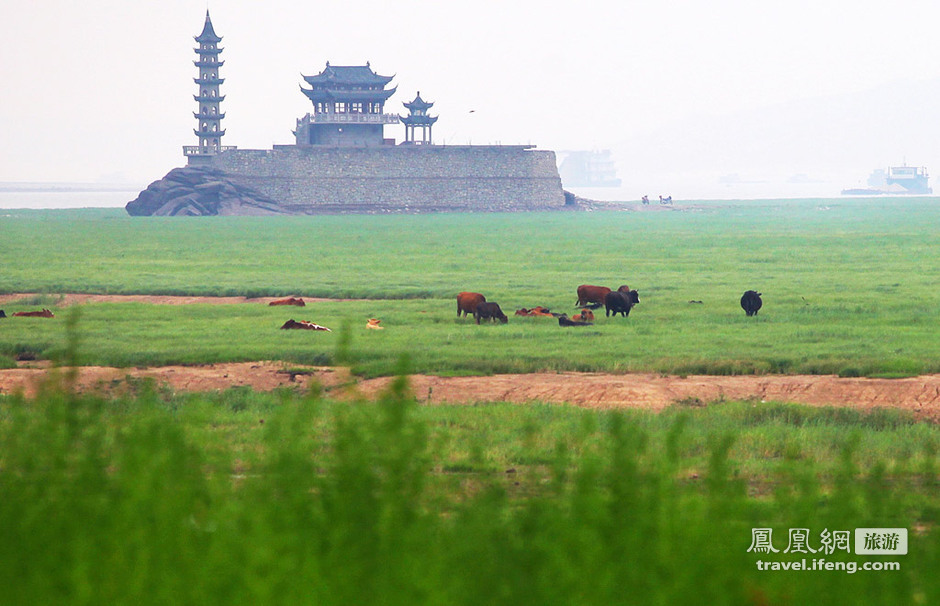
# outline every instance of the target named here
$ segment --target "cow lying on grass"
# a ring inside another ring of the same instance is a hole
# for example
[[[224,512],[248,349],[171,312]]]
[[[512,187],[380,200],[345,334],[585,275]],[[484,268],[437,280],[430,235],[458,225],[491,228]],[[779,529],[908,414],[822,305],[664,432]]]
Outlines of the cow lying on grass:
[[[589,309],[583,309],[580,314],[575,314],[572,318],[573,321],[578,322],[592,322],[595,320],[595,316],[593,312]]]
[[[291,319],[281,326],[281,329],[293,329],[310,330],[331,332],[331,329],[313,323],[308,321],[296,321]]]
[[[569,318],[563,314],[558,317],[559,326],[563,327],[586,326],[592,326],[594,323],[581,320],[574,320]]]
[[[555,317],[549,309],[542,306],[537,306],[531,309],[522,308],[516,311],[515,315],[521,316],[538,317]]]
[[[54,314],[49,310],[44,308],[40,311],[16,312],[11,315],[17,317],[30,317],[53,318]]]
[[[269,306],[277,306],[290,305],[294,306],[305,307],[305,303],[303,299],[299,298],[290,297],[288,298],[280,299],[269,302]]]

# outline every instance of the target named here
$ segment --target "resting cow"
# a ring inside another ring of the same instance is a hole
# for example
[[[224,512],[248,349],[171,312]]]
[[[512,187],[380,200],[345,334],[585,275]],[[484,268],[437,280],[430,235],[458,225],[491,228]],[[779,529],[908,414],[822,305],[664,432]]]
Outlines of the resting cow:
[[[542,306],[537,306],[531,309],[521,308],[523,309],[516,310],[515,315],[524,316],[537,316],[552,317],[553,315],[549,309]]]
[[[277,306],[290,305],[294,306],[305,307],[305,303],[303,299],[299,298],[290,297],[288,298],[280,299],[269,302],[269,306]]]
[[[609,317],[612,312],[615,317],[619,312],[624,317],[628,316],[633,306],[639,303],[638,291],[630,290],[626,286],[622,286],[621,290],[609,292],[605,299],[606,316]]]
[[[580,321],[589,322],[593,322],[595,319],[594,312],[588,309],[583,309],[580,314],[576,314],[572,316],[572,320],[577,322]]]
[[[743,294],[740,302],[741,306],[745,311],[747,316],[756,316],[759,310],[762,306],[761,294],[753,290],[748,290]]]
[[[586,326],[590,326],[594,324],[586,321],[579,321],[570,319],[565,315],[563,314],[558,317],[559,326],[563,327]]]
[[[42,311],[16,312],[11,315],[17,317],[32,317],[53,318],[54,314],[49,310],[44,308]]]
[[[462,312],[464,318],[469,314],[473,314],[478,305],[486,301],[485,296],[479,293],[467,292],[460,292],[457,296],[457,316],[460,317]]]
[[[308,321],[295,321],[291,319],[281,326],[281,329],[292,329],[311,330],[332,332],[329,328],[312,323]]]
[[[5,310],[0,310],[0,318],[5,318],[7,317],[4,311]]]
[[[507,323],[508,319],[502,311],[497,303],[493,302],[481,302],[476,308],[473,313],[476,323],[479,324],[481,319],[490,320],[494,321],[498,320],[502,323]]]
[[[367,323],[366,326],[367,329],[380,330],[384,330],[384,327],[380,326],[381,320],[376,318],[370,318]]]

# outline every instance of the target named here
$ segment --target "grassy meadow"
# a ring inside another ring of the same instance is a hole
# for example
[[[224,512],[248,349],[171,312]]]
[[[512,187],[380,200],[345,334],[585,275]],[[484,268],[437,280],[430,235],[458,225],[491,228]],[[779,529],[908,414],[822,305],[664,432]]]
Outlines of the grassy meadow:
[[[0,602],[15,604],[677,604],[940,603],[939,428],[897,411],[809,408],[771,402],[678,402],[660,414],[638,411],[607,413],[548,405],[417,406],[403,377],[380,402],[341,402],[288,390],[260,394],[243,387],[216,394],[173,393],[148,381],[128,381],[128,393],[103,397],[74,394],[66,371],[34,400],[0,394]],[[123,366],[270,359],[309,364],[350,364],[360,375],[455,374],[563,370],[656,371],[668,373],[827,373],[892,376],[940,371],[937,199],[919,198],[703,203],[688,211],[263,218],[128,218],[121,210],[9,211],[0,214],[0,293],[41,293],[2,305],[7,313],[50,306],[56,319],[0,319],[0,368],[20,357]],[[637,288],[642,302],[627,319],[599,317],[594,327],[564,331],[551,319],[513,317],[514,309],[539,305],[572,313],[576,287],[583,282]],[[811,548],[819,549],[821,532],[869,527],[909,529],[908,556],[783,553],[790,528],[809,528]],[[260,305],[99,303],[64,310],[55,292],[350,298],[285,309]],[[456,318],[455,293],[481,291],[511,316],[508,325],[482,325]],[[843,567],[837,571],[770,572],[757,570],[757,561],[790,562],[821,557]],[[746,288],[763,291],[764,307],[756,318],[746,318],[737,301]],[[749,553],[754,528],[772,528],[776,554]],[[288,317],[333,327],[331,333],[277,330]],[[862,565],[899,561],[900,571],[870,571]],[[381,318],[385,331],[365,330],[369,317]]]
[[[341,344],[359,374],[391,374],[401,353],[410,353],[416,372],[489,373],[542,370],[656,371],[670,373],[835,373],[848,376],[898,376],[940,371],[940,297],[933,263],[940,253],[940,204],[933,198],[702,203],[687,211],[253,218],[129,218],[121,210],[13,211],[0,219],[0,292],[59,292],[328,297],[366,300],[315,303],[303,310],[266,309],[259,305],[160,307],[125,304],[86,305],[80,322],[87,363],[121,366],[266,359],[303,363],[334,363]],[[615,287],[625,283],[639,291],[641,302],[628,319],[601,318],[589,329],[563,330],[546,318],[513,318],[514,309],[539,305],[572,313],[576,286],[585,282]],[[48,358],[63,346],[64,330],[60,321],[15,319],[0,325],[0,364],[8,364],[23,349]],[[509,325],[478,327],[456,319],[454,296],[461,290],[483,292],[510,316]],[[331,334],[283,334],[276,330],[288,317],[310,320],[335,329]],[[763,292],[764,307],[756,318],[746,318],[737,301],[747,288]],[[6,304],[7,313],[44,305],[57,310],[54,296]],[[387,330],[378,334],[361,329],[369,317],[380,317]]]

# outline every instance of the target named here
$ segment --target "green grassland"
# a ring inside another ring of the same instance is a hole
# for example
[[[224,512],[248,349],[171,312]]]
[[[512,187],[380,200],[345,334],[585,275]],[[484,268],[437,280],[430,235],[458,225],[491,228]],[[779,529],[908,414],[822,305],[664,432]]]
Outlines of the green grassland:
[[[678,402],[660,414],[637,411],[606,413],[550,405],[417,406],[403,379],[379,402],[337,402],[288,390],[265,394],[239,388],[216,394],[174,394],[148,381],[128,381],[129,394],[104,398],[75,395],[65,381],[32,399],[0,395],[0,602],[20,604],[685,604],[940,604],[940,506],[937,501],[940,428],[897,411],[811,408],[769,402]],[[56,310],[56,319],[0,319],[0,366],[12,366],[17,355],[120,366],[268,359],[317,364],[350,363],[359,374],[490,373],[549,369],[727,373],[750,372],[831,372],[888,376],[940,371],[937,276],[939,207],[935,198],[904,200],[824,200],[705,204],[685,212],[183,219],[130,219],[118,211],[11,211],[0,217],[0,292],[70,292],[351,297],[287,310],[258,304],[162,306],[113,302],[63,310],[51,293],[3,305],[7,313],[44,306]],[[637,288],[642,302],[627,319],[599,318],[594,327],[565,331],[550,319],[512,317],[513,309],[540,305],[570,311],[581,282]],[[815,549],[821,532],[869,527],[909,529],[908,556],[783,553],[790,528],[808,528]],[[456,318],[454,295],[461,290],[482,291],[511,315],[508,325],[479,325]],[[821,557],[844,565],[900,561],[900,571],[761,572],[756,561],[790,562]],[[748,553],[754,528],[773,528],[776,555]],[[764,292],[764,310],[746,319],[737,298],[750,287]],[[289,317],[325,324],[335,332],[279,331]],[[364,329],[369,317],[381,317],[384,332]]]
[[[0,219],[0,292],[65,292],[228,295],[299,295],[368,300],[316,303],[304,309],[268,309],[261,305],[160,307],[126,304],[85,305],[81,323],[87,363],[129,365],[271,359],[310,363],[335,363],[340,341],[349,340],[348,357],[360,374],[390,374],[400,353],[410,353],[417,372],[488,373],[543,370],[657,371],[671,373],[836,373],[844,375],[895,376],[940,371],[940,291],[934,261],[940,257],[940,204],[933,198],[703,203],[688,211],[255,218],[130,218],[115,210],[15,211]],[[549,319],[512,317],[514,309],[539,305],[573,313],[576,287],[583,282],[637,288],[642,301],[629,318],[599,318],[594,328],[563,331]],[[15,319],[0,324],[0,360],[27,349],[47,358],[63,345],[64,331],[61,321]],[[484,292],[510,315],[509,325],[478,327],[456,319],[454,295],[461,290]],[[276,330],[289,316],[333,327],[334,333],[283,333]],[[742,291],[753,288],[763,292],[764,307],[756,318],[746,318],[737,303]],[[7,305],[7,313],[43,304],[56,310],[54,297]],[[372,333],[361,328],[369,317],[380,317],[388,330]]]

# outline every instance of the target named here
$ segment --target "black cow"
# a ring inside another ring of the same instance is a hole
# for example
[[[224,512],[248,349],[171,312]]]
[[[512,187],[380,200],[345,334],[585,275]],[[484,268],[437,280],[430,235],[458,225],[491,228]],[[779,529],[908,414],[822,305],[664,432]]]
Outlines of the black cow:
[[[0,310],[0,318],[5,318],[7,317],[4,311],[2,310]]]
[[[559,325],[563,327],[572,326],[592,326],[593,323],[586,321],[581,321],[569,319],[564,313],[558,317]]]
[[[740,303],[742,308],[745,310],[747,316],[756,316],[759,310],[762,306],[761,294],[753,290],[748,290],[742,295]]]
[[[497,321],[497,319],[502,323],[508,323],[508,318],[501,310],[498,304],[494,302],[483,302],[478,304],[474,310],[473,314],[477,324],[480,324],[481,319]]]
[[[636,290],[619,290],[608,293],[605,298],[606,317],[609,317],[613,313],[615,317],[619,313],[624,317],[628,316],[633,306],[639,303],[639,298]]]

